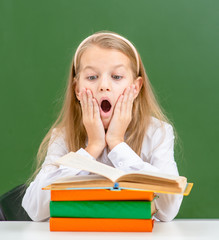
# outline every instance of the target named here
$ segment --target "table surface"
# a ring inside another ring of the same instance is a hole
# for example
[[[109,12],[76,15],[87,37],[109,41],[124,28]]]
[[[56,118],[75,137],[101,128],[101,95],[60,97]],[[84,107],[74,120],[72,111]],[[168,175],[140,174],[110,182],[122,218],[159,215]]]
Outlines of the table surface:
[[[171,222],[155,222],[154,228],[152,233],[126,233],[118,232],[120,233],[112,232],[50,232],[49,227],[49,222],[14,222],[10,221],[0,222],[0,239],[14,240],[45,240],[66,240],[70,239],[89,240],[113,240],[122,239],[126,240],[133,239],[133,240],[144,239],[148,240],[161,239],[175,240],[180,239],[192,239],[190,240],[199,239],[207,239],[219,239],[219,219],[177,219]]]

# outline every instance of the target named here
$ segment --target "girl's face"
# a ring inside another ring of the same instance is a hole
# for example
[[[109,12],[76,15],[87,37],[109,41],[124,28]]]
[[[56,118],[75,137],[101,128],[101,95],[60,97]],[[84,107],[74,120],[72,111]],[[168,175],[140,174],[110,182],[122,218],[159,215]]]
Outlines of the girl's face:
[[[137,91],[135,98],[140,90],[142,82],[141,77],[134,79],[133,74],[131,68],[131,63],[129,59],[126,55],[119,51],[114,49],[109,49],[101,48],[97,46],[92,46],[87,49],[83,54],[81,58],[80,65],[80,69],[79,78],[76,85],[76,92],[77,98],[79,93],[83,89],[87,89],[91,90],[94,98],[96,99],[99,106],[100,114],[101,119],[106,130],[107,129],[113,114],[114,109],[117,101],[120,95],[124,93],[125,89],[134,83]]]

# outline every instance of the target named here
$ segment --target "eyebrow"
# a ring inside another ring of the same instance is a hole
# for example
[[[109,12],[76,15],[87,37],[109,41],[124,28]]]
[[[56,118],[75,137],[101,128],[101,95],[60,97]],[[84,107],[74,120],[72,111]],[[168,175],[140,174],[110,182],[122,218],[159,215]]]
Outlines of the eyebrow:
[[[120,68],[121,67],[126,68],[124,64],[117,64],[119,65],[115,65],[114,68]]]
[[[96,68],[92,66],[87,66],[83,68],[82,71],[86,70],[87,69],[97,70],[96,69]]]
[[[83,71],[87,69],[97,70],[97,68],[93,66],[91,66],[89,65],[85,67],[81,70]],[[120,64],[113,66],[114,70],[116,68],[120,68],[121,67],[126,68],[124,64]]]

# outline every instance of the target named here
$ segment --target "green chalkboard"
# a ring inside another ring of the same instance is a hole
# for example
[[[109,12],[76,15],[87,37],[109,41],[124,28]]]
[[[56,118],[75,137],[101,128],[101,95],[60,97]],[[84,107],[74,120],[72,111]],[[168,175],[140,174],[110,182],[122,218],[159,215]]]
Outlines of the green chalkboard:
[[[176,150],[176,159],[180,174],[186,176],[194,185],[193,191],[189,197],[185,197],[178,218],[219,218],[219,194],[218,177],[219,161],[218,155],[219,115],[218,111],[219,99],[218,63],[219,59],[219,2],[211,0],[110,0],[106,1],[100,0],[37,0],[0,0],[0,54],[1,138],[1,152],[0,195],[19,184],[24,183],[32,171],[32,167],[39,144],[57,115],[65,86],[70,62],[76,47],[83,38],[99,30],[110,30],[122,34],[134,43],[141,55],[149,77],[161,104],[170,119],[175,125],[179,137],[178,146]]]

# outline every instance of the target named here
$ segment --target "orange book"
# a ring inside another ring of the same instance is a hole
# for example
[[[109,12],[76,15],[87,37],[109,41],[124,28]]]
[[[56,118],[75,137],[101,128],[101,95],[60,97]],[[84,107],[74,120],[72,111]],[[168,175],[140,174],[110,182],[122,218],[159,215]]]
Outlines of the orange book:
[[[154,220],[150,219],[113,219],[91,218],[50,218],[50,231],[68,231],[89,232],[152,232],[154,223]]]
[[[152,201],[154,198],[154,194],[155,193],[142,190],[125,190],[127,189],[119,190],[112,190],[114,191],[107,189],[86,189],[82,190],[51,190],[51,201],[84,201],[105,200],[139,200]]]

